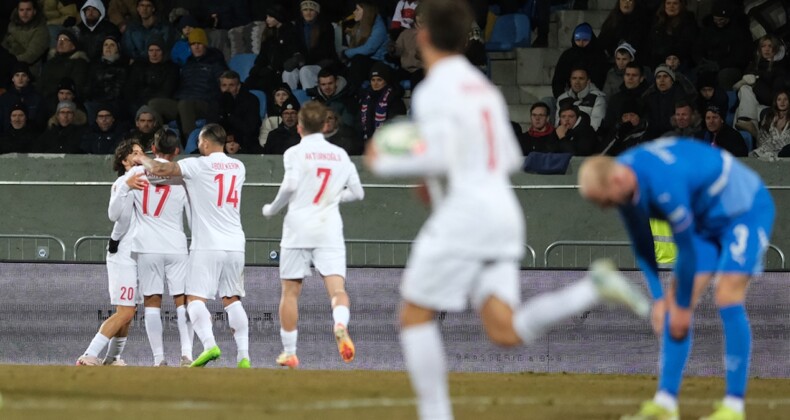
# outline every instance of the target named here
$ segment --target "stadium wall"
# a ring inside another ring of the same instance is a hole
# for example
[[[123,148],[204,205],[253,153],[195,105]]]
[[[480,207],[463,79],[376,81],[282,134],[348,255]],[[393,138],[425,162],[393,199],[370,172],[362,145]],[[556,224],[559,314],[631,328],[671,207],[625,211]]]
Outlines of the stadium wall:
[[[439,316],[450,369],[454,371],[496,372],[549,372],[655,374],[658,360],[658,341],[647,322],[622,309],[600,306],[554,327],[534,343],[514,349],[502,349],[489,343],[475,314],[470,311]],[[107,290],[106,267],[102,264],[0,263],[0,364],[72,364],[85,349],[101,323],[111,314]],[[348,289],[352,304],[350,331],[357,347],[357,356],[352,364],[346,366],[339,358],[332,333],[331,311],[321,282],[315,277],[306,279],[301,302],[298,353],[304,369],[352,369],[403,370],[397,331],[398,285],[402,270],[393,268],[351,268],[348,273]],[[747,303],[754,337],[751,376],[790,378],[790,294],[787,290],[789,273],[767,273],[752,285]],[[275,368],[274,359],[281,349],[277,308],[280,290],[277,269],[272,267],[246,267],[245,274],[247,295],[243,301],[250,320],[250,341],[251,359],[254,366]],[[717,376],[722,374],[722,336],[718,314],[708,292],[695,315],[693,350],[687,370],[688,375]],[[521,271],[522,295],[523,299],[569,284],[583,274],[577,271]],[[145,366],[153,363],[144,329],[143,314],[139,312],[132,326],[124,357],[128,364]],[[216,300],[207,305],[214,316],[214,330],[223,355],[215,366],[235,366],[235,345],[223,310]],[[177,366],[180,353],[174,307],[169,299],[163,299],[163,322],[166,359],[171,366]],[[632,282],[642,285],[638,272],[626,272]],[[196,339],[195,354],[202,349]]]
[[[106,215],[111,183],[116,179],[111,167],[111,156],[59,155],[13,155],[0,155],[0,192],[3,214],[0,220],[0,234],[49,234],[62,239],[67,247],[67,259],[71,259],[71,247],[79,237],[93,235],[108,236],[112,226]],[[521,173],[512,177],[527,220],[528,242],[537,252],[538,266],[543,266],[542,253],[550,243],[560,240],[627,240],[615,212],[603,212],[579,198],[576,187],[576,175],[581,159],[575,157],[567,175],[536,175]],[[429,213],[427,208],[418,201],[409,185],[416,180],[384,180],[376,178],[362,168],[361,162],[357,160],[362,180],[366,187],[366,200],[342,205],[346,238],[380,240],[412,240]],[[275,197],[283,173],[282,160],[280,156],[240,156],[247,168],[247,178],[242,197],[242,222],[247,237],[280,237],[282,225],[282,216],[267,220],[261,216],[260,208]],[[762,175],[777,203],[777,220],[771,242],[790,253],[790,212],[783,211],[790,203],[790,161],[783,160],[771,162],[744,158],[746,163]],[[7,258],[6,253],[0,240],[0,259]]]

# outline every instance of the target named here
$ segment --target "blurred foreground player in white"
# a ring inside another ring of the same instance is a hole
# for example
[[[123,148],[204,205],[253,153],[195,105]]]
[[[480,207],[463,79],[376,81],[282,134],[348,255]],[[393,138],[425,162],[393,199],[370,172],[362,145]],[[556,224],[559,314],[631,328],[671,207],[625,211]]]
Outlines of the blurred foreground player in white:
[[[522,212],[509,180],[509,173],[519,170],[522,155],[509,122],[506,105],[499,90],[462,56],[472,18],[467,2],[452,0],[422,0],[421,7],[424,25],[418,30],[417,40],[428,75],[416,90],[412,111],[424,143],[414,154],[400,155],[378,151],[376,137],[369,143],[365,161],[375,173],[384,176],[446,176],[449,190],[444,198],[435,186],[429,192],[435,210],[417,237],[404,274],[400,292],[404,301],[400,316],[402,352],[417,399],[420,418],[435,420],[452,419],[452,412],[447,383],[447,370],[440,330],[434,319],[436,311],[464,311],[469,300],[479,313],[489,338],[498,345],[512,346],[533,340],[554,323],[592,307],[603,299],[624,303],[644,317],[649,309],[646,299],[606,263],[594,264],[591,272],[578,282],[566,288],[540,296],[520,307],[519,268],[524,246],[524,222]],[[384,125],[376,132],[377,136],[388,133]]]
[[[117,147],[114,154],[113,168],[119,176],[112,186],[108,214],[110,220],[114,222],[106,258],[111,304],[115,306],[115,313],[104,322],[83,355],[78,358],[76,365],[93,366],[105,364],[125,366],[120,356],[125,345],[130,324],[135,314],[138,297],[137,266],[131,251],[135,228],[132,213],[133,204],[128,183],[130,170],[134,166],[133,157],[143,155],[143,148],[137,139],[125,139]],[[108,349],[104,361],[98,359],[98,355],[106,346]]]
[[[191,367],[201,367],[221,356],[221,352],[216,343],[212,327],[212,317],[205,304],[207,300],[220,296],[237,346],[237,367],[249,369],[249,321],[240,299],[245,296],[243,271],[245,260],[245,238],[240,219],[241,192],[246,172],[244,164],[239,160],[228,157],[224,152],[226,132],[219,124],[208,124],[201,129],[198,139],[198,148],[202,157],[187,158],[174,162],[159,162],[144,156],[137,156],[136,162],[143,164],[148,174],[160,177],[183,178],[192,208],[192,240],[189,254],[186,286],[187,310],[195,332],[202,343],[204,350],[192,363]]]
[[[288,205],[288,211],[283,223],[283,238],[281,242],[280,274],[282,281],[282,292],[279,311],[281,326],[280,333],[284,349],[276,361],[279,365],[296,368],[300,362],[296,355],[298,311],[298,302],[304,277],[311,274],[311,261],[322,277],[331,301],[334,331],[339,353],[345,362],[351,362],[355,355],[355,348],[347,329],[350,317],[350,302],[344,286],[346,274],[346,260],[342,221],[339,210],[339,202],[361,200],[365,195],[355,166],[343,149],[329,143],[321,132],[328,115],[328,108],[316,101],[310,101],[299,112],[297,129],[301,137],[300,143],[288,149],[283,157],[285,171],[283,181],[273,202],[262,207],[263,215],[269,218]]]
[[[146,177],[142,166],[136,166],[130,172],[136,183],[137,179],[147,181],[143,189],[134,191],[134,218],[136,229],[132,250],[136,254],[139,283],[139,291],[144,299],[146,331],[154,358],[154,366],[165,366],[161,309],[165,279],[176,307],[177,323],[181,347],[181,367],[187,367],[192,364],[193,337],[194,333],[187,316],[185,289],[188,253],[186,236],[183,227],[183,220],[185,213],[189,217],[190,210],[184,186],[180,184],[156,184],[162,179],[157,179],[152,175],[150,179]],[[180,140],[174,132],[167,130],[164,135],[156,136],[153,151],[158,162],[170,162],[180,153]]]

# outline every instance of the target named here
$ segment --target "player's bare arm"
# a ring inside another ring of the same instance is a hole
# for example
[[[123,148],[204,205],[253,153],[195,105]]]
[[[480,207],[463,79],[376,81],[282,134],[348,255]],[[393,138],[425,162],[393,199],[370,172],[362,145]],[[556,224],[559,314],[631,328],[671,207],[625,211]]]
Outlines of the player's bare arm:
[[[181,171],[179,165],[173,162],[163,162],[157,161],[146,156],[134,156],[134,162],[143,165],[147,172],[156,176],[163,177],[181,177]]]
[[[126,181],[127,186],[131,189],[144,190],[148,185],[148,183],[144,177],[144,172],[141,172],[130,175]]]

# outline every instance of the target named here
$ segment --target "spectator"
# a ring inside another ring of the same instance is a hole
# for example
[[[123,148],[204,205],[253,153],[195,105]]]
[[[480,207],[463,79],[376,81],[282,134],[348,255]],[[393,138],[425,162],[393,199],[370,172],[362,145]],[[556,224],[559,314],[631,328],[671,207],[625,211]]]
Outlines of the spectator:
[[[2,46],[15,56],[18,61],[33,65],[38,65],[49,49],[49,35],[44,16],[40,13],[35,0],[19,0],[17,7],[12,15],[6,34],[2,41]]]
[[[187,60],[192,54],[188,38],[192,29],[200,27],[196,19],[190,15],[184,15],[178,19],[176,27],[178,34],[178,38],[173,45],[170,54],[170,59],[180,67],[183,67]]]
[[[560,143],[564,143],[559,147],[564,151],[572,151],[573,155],[578,156],[589,156],[596,152],[598,142],[595,131],[589,124],[589,116],[585,113],[580,111],[575,105],[569,104],[560,109],[559,118],[559,124],[554,131]]]
[[[138,1],[136,0],[111,0],[108,5],[107,12],[107,17],[111,23],[112,23],[118,28],[120,32],[125,34],[128,25],[135,21],[138,17],[137,5]]]
[[[419,0],[398,0],[395,10],[392,16],[390,27],[390,33],[393,40],[397,39],[401,32],[407,29],[413,28],[415,24],[417,14],[416,9],[419,3]]]
[[[307,91],[308,95],[322,103],[335,112],[342,124],[352,128],[357,128],[357,115],[359,108],[357,102],[347,88],[345,79],[337,74],[335,70],[330,67],[322,69],[319,73],[318,78],[319,84],[317,88]]]
[[[602,123],[606,112],[606,100],[605,96],[595,85],[590,82],[587,70],[582,67],[576,67],[571,70],[569,87],[566,92],[559,96],[557,103],[558,110],[554,121],[559,121],[560,117],[560,113],[559,109],[563,109],[566,105],[571,104],[575,105],[578,109],[589,117],[589,122],[593,130],[598,130]]]
[[[75,84],[73,80],[69,78],[62,78],[59,82],[56,88],[56,94],[49,97],[43,97],[40,108],[36,113],[37,117],[35,120],[39,127],[46,127],[51,116],[55,114],[58,103],[66,101],[75,103],[77,109],[75,112],[75,119],[81,124],[87,123],[87,116],[82,107],[80,99],[78,98]]]
[[[103,40],[101,57],[90,64],[89,76],[90,86],[85,99],[89,118],[93,118],[96,112],[95,108],[98,102],[110,102],[116,110],[123,109],[122,97],[129,75],[129,59],[121,55],[119,39],[111,35],[107,35]],[[124,119],[123,114],[115,113],[116,118]]]
[[[341,57],[348,62],[348,79],[351,91],[357,91],[367,77],[373,64],[378,61],[385,61],[388,37],[385,23],[378,11],[378,7],[369,0],[362,0],[357,2],[356,7],[353,13],[355,23],[348,31],[348,42],[349,48],[342,52]]]
[[[775,92],[788,86],[786,65],[787,61],[785,57],[786,51],[785,47],[779,39],[771,35],[767,35],[760,38],[758,43],[759,47],[754,59],[747,69],[741,81],[737,82],[732,88],[738,92],[739,104],[735,116],[736,120],[743,121],[756,125],[761,111],[771,104],[772,98]]]
[[[82,153],[81,144],[84,123],[79,125],[75,120],[76,105],[72,102],[65,101],[58,104],[55,115],[50,118],[47,128],[36,141],[36,146],[33,151],[40,153],[56,153],[77,154]]]
[[[24,111],[26,118],[32,122],[37,120],[36,119],[42,99],[32,85],[32,75],[27,64],[20,62],[15,67],[11,78],[11,82],[5,92],[0,97],[0,115],[8,116],[12,107],[18,104],[24,105]],[[0,126],[0,133],[10,128],[10,121],[6,119]]]
[[[78,35],[74,30],[68,29],[64,29],[58,34],[56,48],[50,51],[48,59],[44,65],[42,71],[41,79],[39,81],[39,91],[45,98],[56,96],[59,81],[64,78],[68,78],[72,80],[75,86],[76,92],[87,92],[88,81],[89,57],[83,52],[78,50]]]
[[[339,119],[333,110],[328,109],[326,122],[322,131],[326,140],[335,145],[344,149],[350,155],[361,155],[364,150],[364,144],[353,129],[339,123]]]
[[[296,23],[297,44],[296,44],[297,54],[284,64],[284,68],[295,67],[290,71],[286,69],[283,74],[283,80],[293,89],[297,89],[300,84],[303,90],[313,88],[317,85],[317,76],[321,69],[335,64],[338,58],[335,46],[334,28],[330,22],[323,19],[320,13],[321,7],[317,1],[305,0],[300,2],[301,16]]]
[[[557,137],[555,129],[549,121],[550,108],[545,102],[537,102],[531,106],[530,113],[530,118],[531,124],[528,130],[519,137],[519,141],[522,152],[525,157],[532,152],[553,153],[560,152],[569,153],[573,153],[573,149],[569,147],[570,143],[561,143]]]
[[[671,122],[671,118],[674,113],[674,106],[678,101],[685,100],[691,103],[695,103],[696,99],[696,95],[688,95],[679,85],[675,84],[675,73],[667,65],[660,65],[654,70],[655,84],[646,90],[642,98],[644,105],[645,103],[649,130],[648,135],[649,139],[655,138],[672,129]]]
[[[631,62],[626,65],[623,77],[623,82],[612,97],[607,97],[607,104],[606,115],[602,124],[603,127],[608,130],[616,124],[622,114],[622,108],[624,103],[630,99],[640,99],[649,86],[648,82],[644,79],[644,68],[635,62]]]
[[[299,58],[294,56],[298,53],[297,43],[298,35],[293,25],[286,20],[284,9],[278,4],[274,4],[268,9],[266,23],[262,36],[260,52],[245,82],[248,88],[267,92],[271,91],[282,82],[288,82],[282,73],[286,70],[293,71],[297,68]],[[284,68],[288,60],[288,69]]]
[[[624,42],[630,44],[635,51],[647,51],[649,32],[644,29],[651,26],[652,20],[650,13],[644,5],[642,0],[619,0],[602,25],[598,39],[602,48],[608,57],[614,57],[617,47]]]
[[[62,29],[76,26],[80,21],[80,14],[76,2],[69,0],[44,0],[38,2],[42,9],[45,17],[49,35],[49,48],[54,48],[57,36]]]
[[[162,125],[160,116],[151,107],[144,105],[137,110],[135,117],[135,128],[130,131],[131,136],[137,138],[143,146],[143,149],[147,151],[151,150],[156,132],[160,130]]]
[[[694,44],[698,33],[697,23],[693,13],[686,10],[685,0],[663,0],[663,6],[658,9],[650,35],[649,47],[651,52],[648,64],[653,68],[663,62],[669,52],[676,52],[682,63],[690,63]]]
[[[80,35],[81,48],[87,55],[91,61],[97,60],[100,56],[102,52],[103,40],[109,35],[113,36],[117,39],[121,39],[121,34],[117,27],[106,18],[105,8],[101,0],[87,0],[80,10],[80,14],[82,21],[77,27],[79,31]]]
[[[731,154],[736,157],[746,157],[749,151],[745,141],[739,132],[724,123],[725,116],[722,110],[716,107],[712,106],[705,111],[705,129],[699,132],[695,137],[713,146],[722,148]]]
[[[293,97],[289,97],[283,105],[281,113],[282,122],[279,127],[272,131],[269,135],[263,149],[263,154],[268,155],[283,155],[287,149],[299,143],[301,138],[297,130],[297,117],[300,106],[297,100]]]
[[[234,71],[225,71],[219,78],[221,92],[219,103],[219,123],[234,132],[236,140],[241,145],[241,153],[250,154],[260,154],[262,150],[258,141],[258,136],[261,124],[260,113],[260,104],[258,98],[242,86],[239,74]]]
[[[240,153],[242,149],[241,145],[237,142],[235,134],[231,131],[226,130],[226,140],[224,148],[225,153],[229,155],[234,155]]]
[[[417,14],[413,26],[407,29],[403,30],[397,38],[392,48],[394,57],[399,57],[400,67],[397,78],[400,80],[409,80],[413,91],[425,75],[420,54],[417,48],[417,31],[421,24],[421,18],[419,15],[420,8],[418,5]]]
[[[211,27],[217,29],[226,30],[240,26],[243,26],[251,22],[249,6],[247,0],[224,0],[220,1],[212,1],[206,2],[208,9]]]
[[[758,134],[756,137],[756,149],[751,152],[750,156],[761,157],[777,157],[779,153],[785,146],[790,145],[790,128],[788,110],[790,107],[790,95],[787,90],[780,90],[776,94],[771,108],[765,114],[760,124]]]
[[[288,84],[283,83],[275,89],[268,98],[269,102],[267,109],[267,118],[262,122],[258,138],[260,147],[264,147],[268,138],[269,133],[279,127],[282,122],[281,113],[282,113],[282,109],[288,98],[293,96],[292,92]]]
[[[721,87],[729,88],[740,79],[749,60],[751,35],[746,18],[742,12],[738,12],[730,0],[714,0],[712,13],[703,20],[701,30],[694,47],[694,59],[700,72],[718,72],[718,82]]]
[[[169,48],[173,43],[175,38],[173,28],[165,22],[161,21],[156,14],[156,8],[153,0],[138,0],[136,7],[138,19],[135,20],[128,24],[127,29],[123,36],[123,51],[125,55],[134,61],[146,59],[147,55],[147,49],[149,40],[155,37],[162,39],[165,45],[165,48]],[[226,0],[220,3],[224,3],[228,0]]]
[[[697,91],[696,86],[687,75],[687,70],[689,70],[685,64],[680,59],[677,52],[670,52],[665,59],[664,64],[672,70],[674,71],[675,77],[674,83],[681,86],[686,93],[692,95],[696,95]]]
[[[608,71],[605,83],[603,86],[603,92],[606,96],[608,98],[618,92],[623,83],[626,64],[636,61],[636,50],[629,44],[624,42],[617,47],[614,54],[614,65]]]
[[[703,113],[712,105],[722,110],[728,110],[729,100],[725,91],[719,87],[718,81],[721,77],[712,71],[698,74],[697,84],[696,82],[698,96],[697,107],[698,112]]]
[[[626,150],[648,140],[646,136],[649,122],[641,117],[642,112],[641,105],[638,99],[630,98],[623,103],[621,110],[621,116],[617,124],[611,129],[609,134],[605,137],[602,154],[610,156],[618,156]]]
[[[16,104],[11,106],[7,115],[8,122],[3,121],[4,124],[8,123],[8,127],[0,136],[0,154],[9,153],[29,153],[33,151],[34,145],[33,140],[38,137],[39,133],[33,126],[28,119],[26,113],[26,107],[22,104]]]
[[[405,115],[407,110],[402,98],[402,92],[399,86],[390,86],[391,70],[386,64],[380,62],[375,64],[371,67],[370,78],[370,87],[362,92],[360,96],[360,125],[362,129],[362,137],[365,142],[371,138],[377,129],[386,121],[400,115]]]
[[[561,54],[557,62],[552,80],[552,91],[555,98],[559,97],[566,89],[567,84],[570,80],[571,70],[583,65],[588,71],[588,77],[596,87],[604,85],[609,65],[606,56],[600,47],[591,26],[585,22],[576,26],[572,39],[572,46]]]
[[[701,130],[701,119],[700,115],[692,105],[688,102],[683,100],[676,103],[675,106],[675,112],[671,119],[672,130],[669,131],[663,134],[663,136],[693,137]]]
[[[164,52],[166,47],[163,39],[159,37],[152,37],[148,42],[147,58],[135,61],[131,68],[127,85],[126,99],[129,105],[129,110],[133,115],[139,107],[148,103],[152,98],[172,98],[178,86],[179,76],[179,70],[178,66],[166,58]]]
[[[476,66],[483,71],[488,64],[488,58],[484,43],[483,33],[480,27],[473,20],[470,30],[466,47],[465,56],[469,62]]]
[[[123,137],[124,131],[121,126],[116,120],[114,115],[113,108],[110,104],[106,103],[98,104],[95,120],[95,124],[88,128],[82,137],[81,148],[84,153],[91,154],[113,154],[117,145]]]
[[[182,138],[185,139],[196,127],[196,121],[200,118],[212,120],[217,117],[211,113],[211,105],[216,103],[219,96],[219,77],[227,68],[223,54],[219,50],[207,47],[208,40],[204,31],[199,28],[194,28],[189,35],[189,39],[192,55],[181,70],[179,85],[173,99],[163,98],[153,98],[148,105],[168,121],[178,118],[180,123]]]

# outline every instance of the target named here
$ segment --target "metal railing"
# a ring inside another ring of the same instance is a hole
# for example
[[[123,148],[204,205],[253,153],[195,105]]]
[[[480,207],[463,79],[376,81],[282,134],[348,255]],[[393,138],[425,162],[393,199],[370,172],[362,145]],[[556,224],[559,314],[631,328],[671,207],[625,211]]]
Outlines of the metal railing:
[[[586,268],[594,260],[600,258],[610,258],[621,268],[638,268],[631,247],[631,241],[597,241],[575,240],[562,240],[551,243],[545,250],[543,262],[545,267],[572,268]],[[786,260],[784,252],[777,245],[769,244],[768,251],[773,251],[779,258],[778,264],[773,264],[773,259],[766,253],[765,260],[766,268],[786,269]],[[561,260],[559,265],[549,265],[549,259],[555,249]],[[562,247],[573,247],[573,250],[566,255]],[[572,260],[572,264],[565,265],[566,256]]]
[[[44,260],[57,259],[62,261],[66,261],[66,248],[64,243],[61,239],[51,235],[25,234],[0,234],[0,258],[4,260]],[[52,258],[50,250],[53,244],[60,248],[60,254],[59,258]]]

